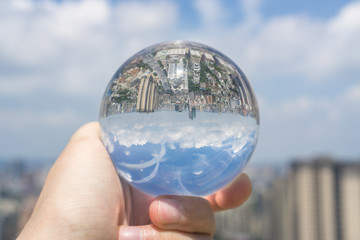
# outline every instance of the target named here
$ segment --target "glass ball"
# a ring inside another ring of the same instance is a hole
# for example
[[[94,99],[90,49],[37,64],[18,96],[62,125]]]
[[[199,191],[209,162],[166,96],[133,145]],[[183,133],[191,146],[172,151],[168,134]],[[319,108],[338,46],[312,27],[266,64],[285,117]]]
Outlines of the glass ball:
[[[235,63],[217,50],[199,43],[180,41],[162,43],[151,46],[137,53],[124,63],[115,73],[107,87],[102,100],[99,119],[102,131],[102,140],[119,174],[131,185],[146,193],[154,196],[167,194],[180,195],[207,196],[228,184],[240,173],[253,153],[257,141],[259,125],[258,107],[255,95],[245,75]]]

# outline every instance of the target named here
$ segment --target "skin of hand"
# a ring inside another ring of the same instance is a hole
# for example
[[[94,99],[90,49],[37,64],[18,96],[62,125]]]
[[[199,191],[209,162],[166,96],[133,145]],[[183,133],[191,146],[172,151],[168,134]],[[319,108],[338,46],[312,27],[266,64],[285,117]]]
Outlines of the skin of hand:
[[[218,211],[238,207],[251,195],[251,182],[246,174],[241,174],[227,187],[206,198],[183,196],[161,196],[154,198],[139,191],[132,187],[119,177],[113,164],[100,139],[100,127],[96,121],[83,126],[75,133],[49,172],[41,193],[35,206],[32,215],[17,239],[20,240],[35,239],[39,240],[46,239],[82,239],[137,240],[168,239],[181,240],[190,239],[199,240],[212,239],[215,229],[214,211]]]

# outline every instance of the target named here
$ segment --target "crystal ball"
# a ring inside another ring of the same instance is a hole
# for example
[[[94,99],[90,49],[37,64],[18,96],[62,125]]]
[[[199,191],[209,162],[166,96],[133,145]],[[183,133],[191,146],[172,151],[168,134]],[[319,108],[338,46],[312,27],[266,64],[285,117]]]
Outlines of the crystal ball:
[[[257,100],[250,84],[245,75],[235,63],[223,54],[208,46],[193,42],[176,41],[157,44],[144,49],[132,56],[117,70],[106,88],[101,105],[99,118],[102,140],[120,176],[133,186],[146,193],[153,196],[168,194],[179,195],[206,196],[213,193],[230,183],[242,170],[253,153],[258,138],[259,120]]]

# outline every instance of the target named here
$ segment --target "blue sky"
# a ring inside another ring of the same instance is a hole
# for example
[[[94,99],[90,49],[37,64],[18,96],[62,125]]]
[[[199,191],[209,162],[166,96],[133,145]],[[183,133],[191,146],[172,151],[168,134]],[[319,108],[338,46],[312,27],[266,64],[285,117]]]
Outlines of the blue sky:
[[[41,0],[0,1],[0,158],[12,159],[17,158],[48,159],[52,162],[60,152],[73,132],[85,122],[97,120],[101,97],[109,80],[118,67],[134,53],[151,44],[176,39],[197,41],[213,47],[233,59],[246,74],[255,90],[260,106],[261,125],[259,142],[253,158],[254,162],[268,161],[284,162],[294,157],[327,154],[342,158],[359,158],[360,108],[360,1],[320,0],[287,1],[283,0],[231,0],[227,1],[213,0],[175,1],[168,0],[136,1],[103,1],[89,0],[69,1]]]

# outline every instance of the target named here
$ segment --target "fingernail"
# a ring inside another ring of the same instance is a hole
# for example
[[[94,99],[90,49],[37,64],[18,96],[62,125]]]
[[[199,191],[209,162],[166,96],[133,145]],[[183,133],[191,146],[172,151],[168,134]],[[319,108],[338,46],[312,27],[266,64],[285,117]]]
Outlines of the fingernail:
[[[142,240],[143,238],[142,234],[142,230],[140,228],[136,227],[135,227],[121,226],[119,232],[118,240]]]
[[[158,202],[158,212],[160,220],[163,224],[172,224],[180,222],[182,219],[184,214],[184,210],[182,205],[177,201],[173,199],[160,199]]]

